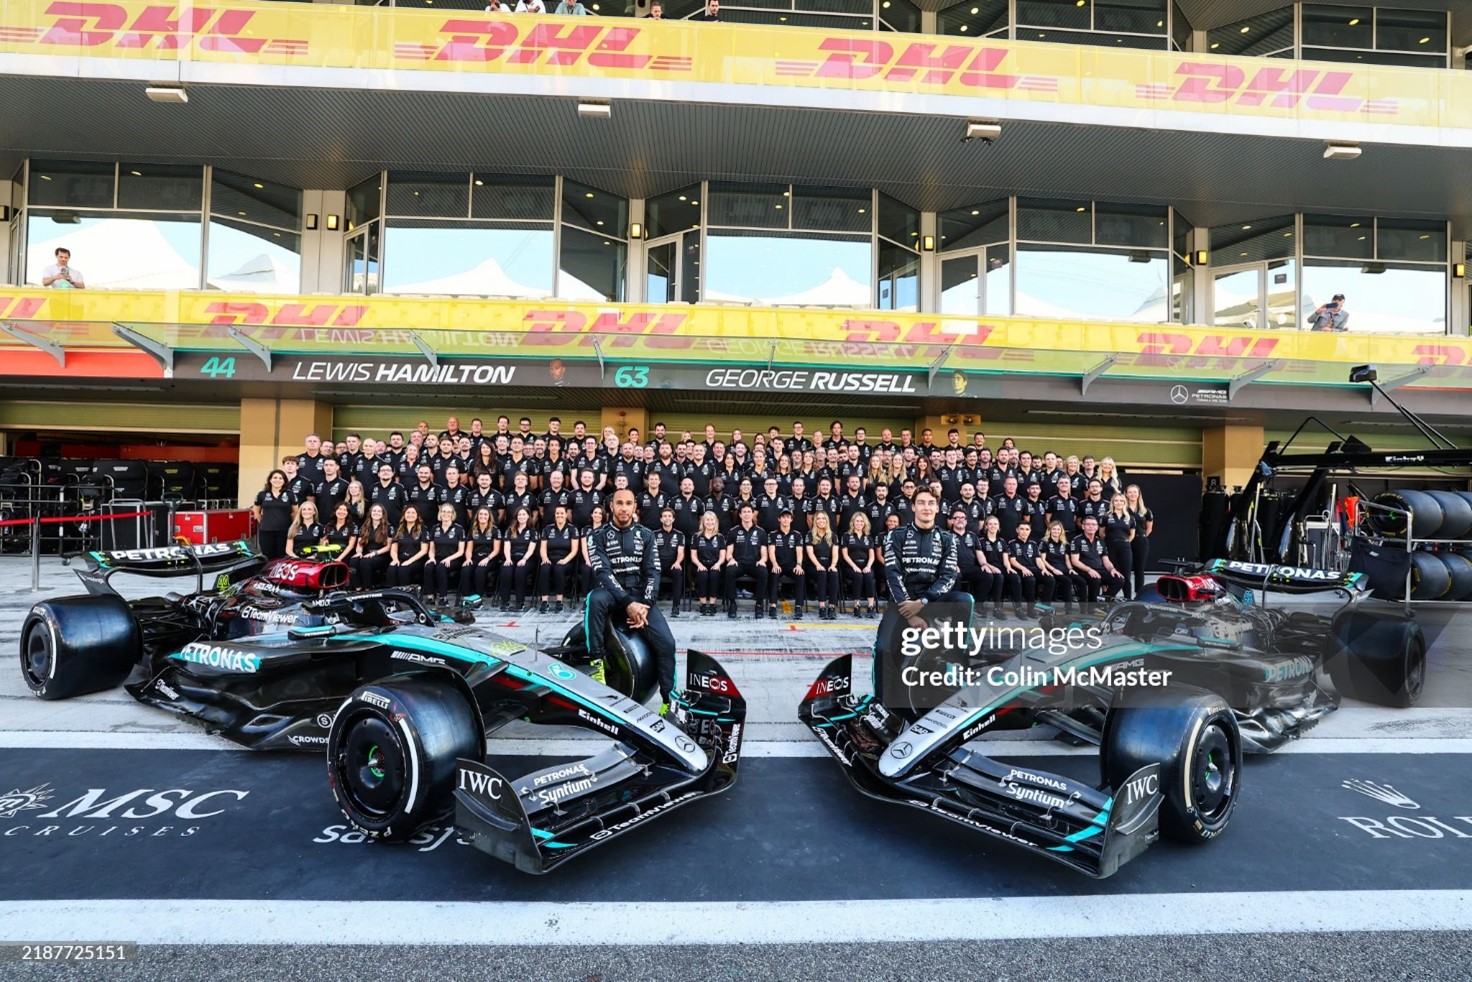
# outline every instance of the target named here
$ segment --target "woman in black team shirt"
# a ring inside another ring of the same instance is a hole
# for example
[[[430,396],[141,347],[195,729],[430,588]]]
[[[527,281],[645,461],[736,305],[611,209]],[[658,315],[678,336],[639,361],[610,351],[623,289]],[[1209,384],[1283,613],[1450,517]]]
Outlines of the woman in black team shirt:
[[[461,570],[460,593],[462,598],[473,595],[485,597],[494,592],[496,571],[500,568],[501,534],[495,523],[493,509],[488,506],[481,506],[475,511],[469,531],[469,555]]]
[[[1123,590],[1126,599],[1134,599],[1135,581],[1132,576],[1132,542],[1136,534],[1137,522],[1135,517],[1129,510],[1126,497],[1123,493],[1114,493],[1110,501],[1109,510],[1100,520],[1108,555],[1117,572],[1124,580]]]
[[[849,531],[844,535],[842,542],[842,557],[853,600],[855,617],[866,616],[872,619],[875,615],[877,607],[877,590],[873,568],[875,553],[871,539],[868,516],[860,511],[854,513],[850,521]]]
[[[313,499],[308,499],[299,506],[294,520],[288,531],[286,550],[287,557],[294,559],[318,559],[312,547],[321,546],[326,530],[319,520],[317,505]]]
[[[422,581],[424,563],[429,551],[428,533],[421,520],[417,506],[405,505],[399,524],[391,543],[390,561],[387,573],[389,587],[403,587],[418,584]]]
[[[1153,529],[1153,513],[1145,504],[1139,485],[1132,484],[1127,486],[1124,493],[1128,510],[1136,520],[1135,536],[1131,542],[1131,557],[1135,595],[1137,600],[1143,592],[1146,566],[1149,559],[1149,542]]]
[[[691,541],[691,554],[694,571],[700,616],[715,616],[718,610],[718,599],[722,593],[723,567],[727,543],[719,528],[719,519],[714,511],[706,511],[701,518],[700,529]]]
[[[1065,603],[1065,612],[1071,613],[1074,609],[1074,599],[1078,598],[1081,607],[1086,594],[1086,588],[1081,577],[1073,568],[1069,560],[1069,544],[1064,524],[1060,521],[1054,521],[1049,524],[1042,547],[1040,560],[1054,577],[1057,591],[1055,597]]]
[[[283,470],[273,469],[255,500],[252,511],[258,524],[258,545],[261,553],[268,559],[276,559],[286,555],[288,532],[294,521],[298,501],[287,488],[287,476]]]
[[[561,613],[568,585],[576,582],[573,575],[580,551],[580,540],[577,529],[568,522],[569,507],[559,503],[553,510],[552,521],[542,529],[539,550],[538,586],[537,591],[541,598],[539,611]]]
[[[525,507],[517,507],[507,528],[504,541],[503,564],[499,594],[499,609],[504,611],[521,612],[526,609],[526,596],[530,585],[535,583],[539,534],[537,530],[531,523],[531,511]],[[515,591],[515,604],[508,607],[513,586]]]
[[[467,546],[467,536],[464,528],[456,522],[457,511],[454,505],[447,502],[440,506],[437,521],[428,534],[430,549],[424,573],[424,590],[426,595],[433,594],[441,604],[448,600],[449,583],[458,581]]]
[[[838,543],[831,526],[831,520],[827,511],[820,509],[814,513],[811,530],[807,542],[807,552],[810,572],[808,573],[811,593],[817,595],[819,619],[835,620],[840,594],[838,567]]]
[[[1003,584],[1002,595],[993,594],[993,618],[1000,620],[1005,619],[1001,599],[1010,598],[1017,617],[1023,617],[1020,578],[1017,573],[1010,571],[1010,567],[1006,560],[1009,542],[1000,538],[1000,520],[995,514],[987,517],[982,532],[976,541],[984,562],[983,568],[999,577]]]
[[[324,545],[337,548],[330,554],[332,559],[343,560],[353,554],[359,532],[359,525],[352,517],[350,504],[345,500],[336,505],[332,518],[324,530]]]
[[[585,598],[592,592],[592,570],[587,551],[583,549],[580,553],[580,559],[578,563],[579,605],[583,603]],[[606,509],[601,505],[595,505],[590,512],[589,523],[580,530],[581,537],[584,541],[588,541],[596,530],[606,521]]]
[[[360,527],[366,520],[369,504],[365,495],[365,489],[363,484],[356,479],[349,482],[345,502],[349,507],[349,515],[352,522]]]
[[[349,565],[352,571],[352,586],[362,590],[371,590],[384,580],[389,562],[394,531],[388,520],[385,506],[375,503],[369,507],[367,520],[359,529],[356,552]]]

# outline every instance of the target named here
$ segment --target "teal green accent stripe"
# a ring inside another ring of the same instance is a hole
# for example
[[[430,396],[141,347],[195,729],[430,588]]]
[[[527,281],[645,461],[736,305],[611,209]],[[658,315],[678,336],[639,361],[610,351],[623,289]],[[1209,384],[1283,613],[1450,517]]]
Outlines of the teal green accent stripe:
[[[1101,833],[1107,826],[1107,817],[1112,808],[1113,801],[1112,796],[1100,812],[1091,819],[1091,826],[1081,830],[1066,837],[1066,842],[1077,843],[1093,837]],[[1052,847],[1048,847],[1048,851],[1057,851],[1062,852],[1073,851],[1073,847],[1068,845],[1061,845]]]
[[[544,830],[532,828],[531,831],[535,837],[544,840],[541,844],[549,848],[573,848],[573,844],[567,844],[551,841],[553,834]]]

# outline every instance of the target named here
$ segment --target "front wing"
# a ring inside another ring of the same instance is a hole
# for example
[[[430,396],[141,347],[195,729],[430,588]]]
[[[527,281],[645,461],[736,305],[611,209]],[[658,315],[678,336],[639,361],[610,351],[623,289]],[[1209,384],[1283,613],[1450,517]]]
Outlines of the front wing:
[[[699,651],[688,652],[688,690],[677,694],[669,715],[661,718],[647,712],[623,721],[624,728],[664,734],[664,727],[677,727],[674,739],[681,753],[703,752],[703,768],[658,751],[656,739],[618,739],[610,750],[583,760],[559,764],[511,779],[478,760],[458,760],[454,795],[456,827],[479,849],[528,873],[542,874],[675,809],[726,790],[737,780],[747,703],[719,662]]]
[[[1158,839],[1158,811],[1162,799],[1159,763],[1138,769],[1116,791],[1095,788],[1060,775],[1010,766],[966,747],[976,727],[965,728],[965,719],[958,715],[954,733],[937,742],[924,759],[895,779],[881,774],[879,759],[904,729],[876,700],[849,693],[852,656],[845,655],[828,664],[799,709],[799,716],[841,766],[844,774],[857,790],[871,798],[915,808],[1038,853],[1094,878],[1107,877]],[[925,725],[944,725],[947,714],[944,704],[925,718]]]

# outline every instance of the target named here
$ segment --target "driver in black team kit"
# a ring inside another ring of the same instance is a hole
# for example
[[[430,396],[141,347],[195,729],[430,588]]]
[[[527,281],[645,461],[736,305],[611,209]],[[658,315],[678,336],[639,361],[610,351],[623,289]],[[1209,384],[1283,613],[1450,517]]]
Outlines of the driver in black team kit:
[[[886,575],[891,602],[879,625],[875,645],[874,668],[874,693],[885,699],[883,686],[886,657],[897,655],[899,634],[904,627],[920,629],[930,625],[921,615],[930,603],[965,604],[969,610],[973,602],[970,595],[957,589],[959,574],[957,541],[954,534],[935,525],[939,501],[928,488],[914,493],[912,522],[890,531],[885,540]]]
[[[637,504],[633,492],[622,488],[613,494],[610,504],[610,520],[586,537],[594,587],[585,605],[585,630],[589,654],[593,662],[593,677],[602,682],[605,637],[610,612],[623,616],[629,629],[641,633],[655,657],[663,714],[667,712],[675,678],[675,640],[657,605],[661,575],[654,533],[635,522]]]

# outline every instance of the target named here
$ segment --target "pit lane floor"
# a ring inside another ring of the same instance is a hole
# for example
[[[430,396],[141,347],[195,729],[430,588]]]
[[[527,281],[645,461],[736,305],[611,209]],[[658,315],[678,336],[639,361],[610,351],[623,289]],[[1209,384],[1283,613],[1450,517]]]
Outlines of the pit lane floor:
[[[856,795],[791,715],[825,655],[867,648],[874,622],[755,622],[681,618],[671,623],[681,644],[711,650],[725,661],[752,704],[742,779],[731,792],[654,825],[545,878],[529,878],[443,835],[400,849],[356,843],[330,801],[319,760],[307,756],[251,755],[113,691],[53,705],[30,698],[12,667],[0,673],[0,793],[42,788],[26,807],[0,808],[0,941],[135,940],[148,944],[138,977],[276,974],[355,976],[482,975],[490,959],[500,977],[894,977],[1117,977],[1122,958],[1144,976],[1229,972],[1244,977],[1279,977],[1329,965],[1333,976],[1387,974],[1465,978],[1472,953],[1472,653],[1464,631],[1472,614],[1442,610],[1423,615],[1432,641],[1427,698],[1415,711],[1348,705],[1276,758],[1249,761],[1240,809],[1224,839],[1202,849],[1159,845],[1106,882],[1089,881],[1035,857]],[[29,567],[0,558],[0,645],[14,645],[23,613],[36,598],[77,592],[70,572],[48,559],[41,594],[29,594]],[[581,732],[524,727],[492,742],[491,752],[512,772],[581,752]],[[1022,739],[993,746],[998,756],[1087,777],[1094,761],[1050,740]],[[556,641],[570,617],[481,618],[512,637]],[[376,951],[280,946],[371,943]],[[418,949],[446,943],[497,946],[492,948]]]

